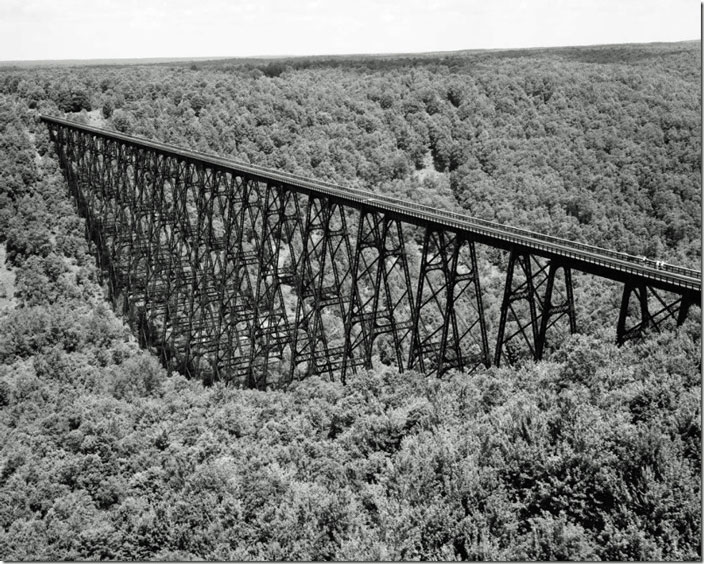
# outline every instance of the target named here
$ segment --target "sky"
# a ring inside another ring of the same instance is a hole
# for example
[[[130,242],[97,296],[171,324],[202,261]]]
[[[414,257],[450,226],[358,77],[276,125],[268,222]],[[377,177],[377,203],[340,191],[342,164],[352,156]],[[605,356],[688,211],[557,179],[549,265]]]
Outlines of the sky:
[[[237,0],[0,0],[0,61],[125,58],[351,54],[356,53],[393,53],[628,43],[665,42],[701,39],[700,1],[694,0]]]

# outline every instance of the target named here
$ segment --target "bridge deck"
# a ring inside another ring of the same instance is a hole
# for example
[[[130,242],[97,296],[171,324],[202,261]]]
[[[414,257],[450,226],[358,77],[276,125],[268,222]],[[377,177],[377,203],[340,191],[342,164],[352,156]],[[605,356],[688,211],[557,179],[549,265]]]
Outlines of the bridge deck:
[[[590,245],[500,224],[493,222],[394,198],[363,190],[343,187],[284,172],[253,165],[116,132],[109,131],[59,118],[41,115],[41,120],[48,124],[55,124],[155,151],[165,155],[207,164],[217,168],[266,182],[279,182],[305,193],[330,197],[352,207],[376,209],[395,216],[405,222],[420,225],[436,225],[468,236],[476,241],[504,249],[519,248],[529,249],[531,253],[552,259],[556,257],[575,269],[618,281],[633,281],[675,292],[693,294],[698,303],[701,299],[701,271],[689,269]]]

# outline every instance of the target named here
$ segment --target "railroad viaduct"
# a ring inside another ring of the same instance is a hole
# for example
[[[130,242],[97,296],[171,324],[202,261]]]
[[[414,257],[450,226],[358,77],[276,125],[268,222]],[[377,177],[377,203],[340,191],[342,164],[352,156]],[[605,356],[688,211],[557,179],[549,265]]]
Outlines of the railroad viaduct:
[[[109,283],[111,296],[128,318],[143,344],[157,350],[166,366],[209,382],[220,378],[243,386],[264,388],[315,373],[342,378],[361,367],[371,367],[372,356],[377,353],[400,368],[441,374],[451,368],[469,369],[509,361],[522,354],[542,359],[548,337],[577,331],[571,272],[579,271],[623,283],[623,296],[615,325],[619,344],[640,334],[644,329],[684,322],[691,305],[701,302],[701,272],[406,202],[362,190],[350,189],[43,115],[64,174]],[[490,343],[475,245],[486,245],[509,252],[495,339]]]

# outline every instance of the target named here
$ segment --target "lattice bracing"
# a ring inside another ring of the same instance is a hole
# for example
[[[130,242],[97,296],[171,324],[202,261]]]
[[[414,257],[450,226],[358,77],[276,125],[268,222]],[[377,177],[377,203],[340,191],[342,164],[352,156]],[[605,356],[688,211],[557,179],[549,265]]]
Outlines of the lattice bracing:
[[[480,364],[489,365],[488,344],[475,251],[473,241],[463,238],[455,233],[427,228],[425,232],[415,305],[412,322],[412,339],[408,365],[412,368],[416,366],[423,372],[441,374],[449,368],[475,367]]]
[[[681,325],[687,317],[690,307],[696,303],[696,297],[690,294],[679,295],[657,289],[642,283],[641,284],[625,282],[617,326],[617,341],[619,345],[639,337],[646,331],[652,331],[661,332],[666,329]]]
[[[577,327],[572,285],[571,269],[557,260],[544,260],[524,250],[513,249],[509,256],[494,359],[494,364],[498,366],[505,359],[510,365],[520,358],[542,359],[544,353],[549,329],[562,319],[567,320],[570,333],[576,333]]]
[[[701,273],[534,233],[357,190],[317,182],[61,120],[44,116],[71,194],[85,224],[113,303],[129,320],[142,345],[155,349],[167,368],[192,376],[258,388],[283,385],[312,374],[341,379],[379,363],[441,375],[452,369],[470,370],[491,363],[476,244],[488,245],[509,253],[493,362],[513,362],[522,357],[540,359],[566,335],[577,330],[572,283],[572,269],[624,282],[624,293],[617,326],[619,344],[649,329],[657,330],[684,322],[691,305],[701,299]]]
[[[389,335],[395,356],[396,364],[402,371],[408,354],[412,326],[413,302],[408,262],[401,223],[382,214],[363,208],[359,217],[355,249],[350,272],[351,289],[349,307],[346,311],[343,379],[348,369],[354,370],[357,366],[372,367],[372,359],[375,349],[375,341],[380,337]]]

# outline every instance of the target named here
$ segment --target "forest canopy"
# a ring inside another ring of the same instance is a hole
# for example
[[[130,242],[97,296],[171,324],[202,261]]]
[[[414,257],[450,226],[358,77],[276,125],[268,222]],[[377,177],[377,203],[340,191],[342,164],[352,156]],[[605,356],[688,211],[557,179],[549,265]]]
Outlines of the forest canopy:
[[[440,206],[461,209],[474,216],[551,233],[635,254],[698,268],[700,252],[700,96],[696,84],[700,56],[695,42],[677,45],[545,50],[416,58],[296,59],[237,65],[226,60],[201,64],[197,67],[161,65],[125,67],[83,67],[0,72],[0,91],[22,98],[28,106],[52,114],[64,112],[101,126],[352,186],[362,186],[413,199],[426,199]]]
[[[551,351],[546,362],[451,373],[438,380],[376,361],[374,369],[351,376],[347,385],[314,376],[283,390],[242,390],[216,382],[212,387],[166,372],[149,351],[139,349],[132,333],[106,302],[104,283],[86,239],[84,220],[76,214],[39,112],[440,207],[696,269],[701,266],[701,57],[699,43],[464,53],[410,57],[334,58],[197,62],[180,64],[0,69],[0,249],[6,262],[0,270],[0,509],[0,554],[9,559],[222,560],[424,559],[553,560],[701,560],[701,319],[698,307],[683,326],[616,348],[613,329],[620,288],[600,280],[574,283],[580,331]],[[502,291],[499,252],[480,255],[487,311],[495,311]]]

